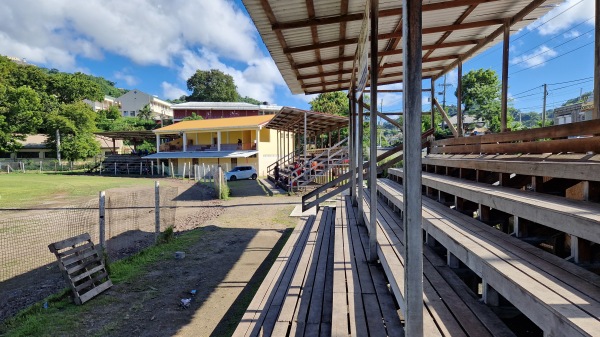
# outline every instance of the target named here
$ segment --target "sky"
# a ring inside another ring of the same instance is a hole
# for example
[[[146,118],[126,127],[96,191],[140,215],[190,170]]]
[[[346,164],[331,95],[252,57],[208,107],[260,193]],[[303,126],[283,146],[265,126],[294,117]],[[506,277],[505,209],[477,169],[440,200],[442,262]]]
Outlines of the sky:
[[[130,0],[126,1],[112,0],[2,0],[0,4],[0,54],[26,59],[30,63],[67,72],[79,71],[108,79],[121,88],[138,89],[165,99],[172,99],[187,94],[186,81],[196,70],[218,69],[232,76],[241,95],[275,104],[309,109],[308,103],[314,96],[292,95],[265,47],[253,23],[240,0]],[[566,100],[593,89],[594,0],[567,0],[543,17],[510,37],[509,97],[511,104],[524,111],[541,111],[544,83],[548,84],[547,108],[559,106]],[[463,64],[463,73],[480,68],[490,68],[501,74],[501,42]],[[398,111],[402,110],[402,94],[379,94],[384,112]],[[457,81],[457,74],[455,69],[446,76],[446,104],[456,104],[455,92]],[[437,96],[442,102],[443,80],[437,80],[436,85]],[[424,111],[429,105],[429,94],[425,94],[423,103]]]

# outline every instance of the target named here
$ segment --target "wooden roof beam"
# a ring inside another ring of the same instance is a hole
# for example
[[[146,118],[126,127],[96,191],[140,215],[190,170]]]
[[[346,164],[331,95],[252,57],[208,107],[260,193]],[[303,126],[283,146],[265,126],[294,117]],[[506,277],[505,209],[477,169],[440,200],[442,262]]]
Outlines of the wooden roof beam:
[[[363,19],[363,13],[358,13],[354,14],[348,14],[336,16],[322,17],[309,18],[305,20],[301,20],[289,22],[271,22],[271,28],[275,31],[290,29],[303,28],[331,24],[354,21],[359,21]],[[456,0],[452,1],[429,4],[422,4],[423,12],[448,9],[452,8],[468,6],[485,3],[499,1],[501,0]],[[383,10],[379,11],[379,17],[398,16],[402,14],[402,8],[396,8],[394,9]]]

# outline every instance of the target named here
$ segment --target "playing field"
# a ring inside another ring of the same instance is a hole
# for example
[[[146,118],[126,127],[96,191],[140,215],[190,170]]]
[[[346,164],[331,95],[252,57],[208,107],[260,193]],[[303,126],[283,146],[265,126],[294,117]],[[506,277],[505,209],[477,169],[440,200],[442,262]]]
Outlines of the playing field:
[[[0,208],[7,207],[15,208],[36,205],[42,203],[46,200],[57,200],[72,201],[84,197],[89,197],[97,195],[99,191],[117,187],[146,186],[152,186],[154,182],[150,179],[73,175],[51,174],[0,174]]]

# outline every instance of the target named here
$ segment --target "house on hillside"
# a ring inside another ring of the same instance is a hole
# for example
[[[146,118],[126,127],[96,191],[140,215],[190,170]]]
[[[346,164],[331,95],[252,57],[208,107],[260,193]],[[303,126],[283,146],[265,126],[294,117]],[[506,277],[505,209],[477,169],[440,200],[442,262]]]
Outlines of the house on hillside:
[[[553,110],[554,118],[554,125],[558,125],[584,121],[592,119],[593,109],[593,96],[590,96],[586,102],[581,103],[577,103],[559,107]]]
[[[173,163],[176,174],[182,174],[184,165],[220,164],[231,168],[237,165],[249,165],[254,166],[259,175],[265,176],[267,172],[267,167],[275,162],[277,158],[277,131],[265,128],[266,124],[272,119],[274,115],[250,116],[183,121],[155,130],[157,153],[144,157],[148,159],[155,159],[167,164]]]
[[[19,161],[23,159],[37,160],[52,159],[56,159],[56,155],[54,149],[48,148],[46,143],[48,136],[43,134],[37,134],[35,135],[30,135],[23,141],[19,141],[22,146],[20,149],[13,153],[6,153],[0,152],[0,159],[7,159],[15,161]],[[123,140],[115,140],[114,142],[109,138],[97,135],[94,137],[100,145],[102,155],[108,155],[113,153],[113,150],[117,154],[122,154],[124,150]]]
[[[120,109],[120,104],[118,100],[116,98],[106,95],[105,94],[103,101],[101,102],[96,101],[92,101],[88,99],[84,99],[83,102],[89,105],[96,112],[103,110],[107,110],[112,106],[116,106]]]
[[[117,98],[117,100],[120,104],[120,109],[123,117],[134,117],[138,115],[139,111],[143,109],[148,104],[152,113],[152,117],[156,119],[173,119],[173,113],[172,104],[162,100],[152,95],[148,94],[136,89],[134,89]]]
[[[242,102],[187,102],[173,105],[174,121],[180,121],[186,117],[190,117],[194,114],[200,116],[204,119],[221,118],[242,117],[264,115],[275,114],[283,107],[276,105],[258,105]]]

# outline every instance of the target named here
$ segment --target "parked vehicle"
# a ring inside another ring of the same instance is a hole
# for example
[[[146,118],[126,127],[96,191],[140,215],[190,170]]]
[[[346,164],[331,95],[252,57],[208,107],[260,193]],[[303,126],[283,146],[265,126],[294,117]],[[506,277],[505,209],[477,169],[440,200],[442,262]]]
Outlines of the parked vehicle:
[[[226,172],[225,177],[227,181],[234,181],[240,179],[253,179],[253,180],[257,179],[257,174],[255,168],[251,166],[237,166],[228,172]]]

